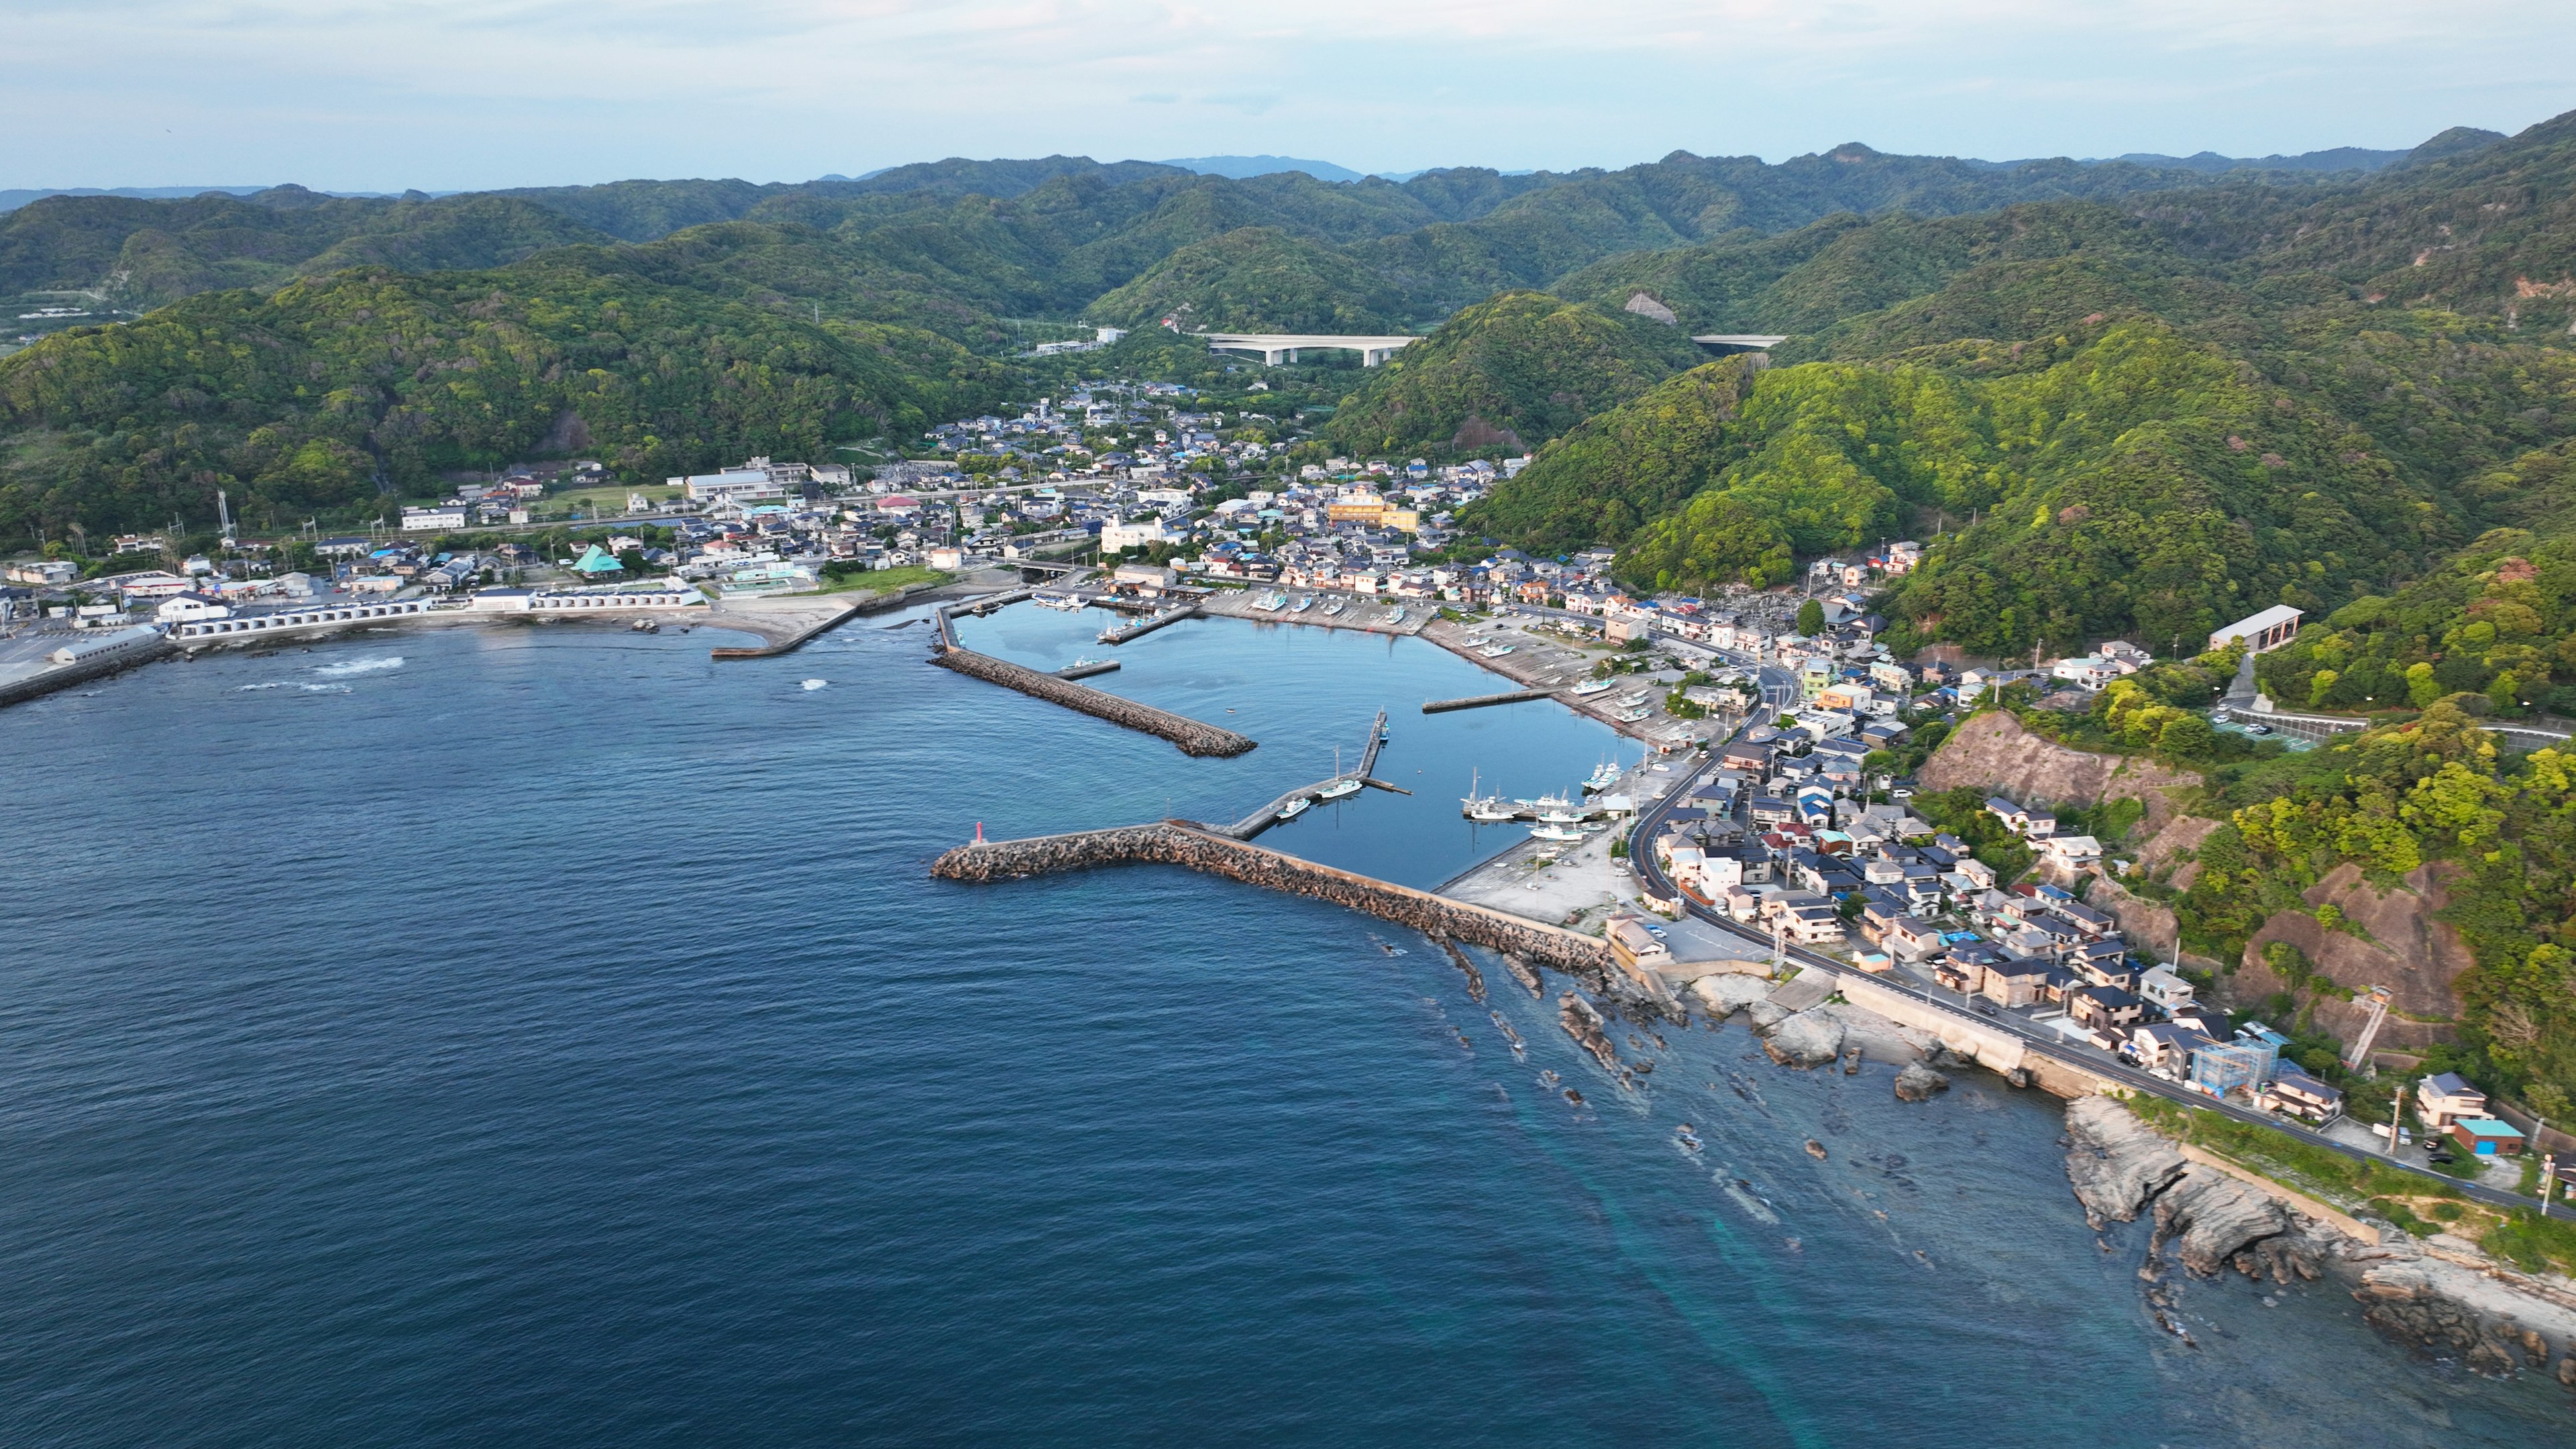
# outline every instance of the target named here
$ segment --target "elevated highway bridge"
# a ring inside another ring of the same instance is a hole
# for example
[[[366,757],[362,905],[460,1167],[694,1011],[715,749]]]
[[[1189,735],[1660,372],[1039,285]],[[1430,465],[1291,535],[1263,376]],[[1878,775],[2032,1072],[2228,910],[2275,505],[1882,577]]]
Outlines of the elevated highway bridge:
[[[1419,338],[1405,335],[1261,334],[1200,333],[1214,352],[1259,352],[1266,367],[1295,362],[1302,350],[1336,350],[1360,352],[1364,366],[1374,367]]]

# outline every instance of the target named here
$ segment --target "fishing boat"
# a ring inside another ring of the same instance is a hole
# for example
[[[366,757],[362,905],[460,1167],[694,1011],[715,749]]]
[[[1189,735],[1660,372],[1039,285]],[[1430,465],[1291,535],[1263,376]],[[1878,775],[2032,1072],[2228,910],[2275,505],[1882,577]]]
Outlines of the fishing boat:
[[[1387,621],[1390,626],[1400,625],[1406,621],[1407,611],[1404,607],[1399,606],[1390,613]]]
[[[1276,612],[1287,604],[1287,596],[1282,592],[1271,589],[1253,600],[1251,607],[1264,612]]]
[[[1291,612],[1302,613],[1310,609],[1314,602],[1314,597],[1310,594],[1299,597],[1291,607]]]
[[[1633,708],[1647,703],[1650,697],[1647,691],[1636,691],[1612,702],[1615,707],[1624,708]]]
[[[1354,778],[1339,778],[1319,791],[1317,798],[1325,801],[1343,799],[1358,792],[1362,787],[1361,782]]]
[[[1586,781],[1583,787],[1587,793],[1599,793],[1616,785],[1624,772],[1620,768],[1615,761],[1605,760]]]
[[[1038,606],[1054,610],[1070,612],[1079,612],[1087,606],[1085,601],[1077,596],[1040,594],[1035,597],[1034,601]]]
[[[1284,822],[1293,820],[1310,808],[1310,802],[1302,797],[1292,800],[1277,812],[1276,820]]]
[[[1478,651],[1481,657],[1489,659],[1499,658],[1514,652],[1516,646],[1508,644],[1497,644]]]
[[[1324,615],[1328,617],[1337,616],[1344,611],[1346,606],[1345,601],[1337,598],[1328,602],[1323,611]]]
[[[1570,692],[1577,697],[1588,697],[1604,693],[1616,686],[1612,681],[1604,679],[1594,679],[1575,685]]]
[[[1551,823],[1542,823],[1530,831],[1533,839],[1567,843],[1581,842],[1585,837],[1581,829],[1571,825]]]
[[[1621,712],[1616,718],[1622,723],[1635,723],[1643,721],[1651,715],[1651,710],[1641,706]]]
[[[1463,813],[1468,819],[1481,822],[1500,822],[1515,819],[1518,812],[1513,803],[1499,796],[1486,796],[1476,793],[1481,774],[1471,772],[1471,794],[1462,800]]]
[[[1533,811],[1541,822],[1566,824],[1581,820],[1587,811],[1571,798],[1561,795],[1550,794],[1533,801],[1517,802]]]

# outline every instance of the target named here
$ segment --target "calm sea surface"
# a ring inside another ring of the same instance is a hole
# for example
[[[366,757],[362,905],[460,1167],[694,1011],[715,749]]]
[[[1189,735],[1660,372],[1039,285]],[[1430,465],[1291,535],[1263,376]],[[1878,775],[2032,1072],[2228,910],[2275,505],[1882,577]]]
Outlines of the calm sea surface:
[[[1774,1069],[1742,1029],[1667,1028],[1650,1086],[1623,1094],[1493,962],[1485,1004],[1425,941],[1337,909],[1157,867],[973,888],[927,881],[927,861],[954,842],[1185,814],[1224,819],[1354,757],[1375,709],[1394,716],[1379,774],[1417,794],[1365,793],[1268,836],[1275,845],[1412,884],[1436,884],[1510,841],[1457,818],[1470,778],[1517,796],[1573,785],[1619,743],[1550,704],[1423,718],[1421,700],[1490,690],[1490,675],[1420,642],[1205,620],[1139,640],[1101,685],[1252,734],[1254,754],[1216,762],[925,665],[925,625],[858,622],[785,659],[713,666],[708,632],[643,636],[572,626],[368,634],[302,651],[154,667],[0,716],[0,777],[13,828],[0,966],[0,1429],[5,1445],[1274,1444],[2534,1445],[2576,1432],[2554,1384],[2486,1385],[2383,1346],[2330,1286],[2288,1291],[2274,1308],[2241,1281],[2185,1290],[2200,1350],[2163,1338],[2139,1309],[2134,1227],[2099,1249],[2064,1185],[2056,1105],[1973,1072],[1929,1106],[1894,1103],[1884,1067],[1849,1078]],[[1045,668],[1072,662],[1101,622],[1022,608],[967,627],[968,642]]]

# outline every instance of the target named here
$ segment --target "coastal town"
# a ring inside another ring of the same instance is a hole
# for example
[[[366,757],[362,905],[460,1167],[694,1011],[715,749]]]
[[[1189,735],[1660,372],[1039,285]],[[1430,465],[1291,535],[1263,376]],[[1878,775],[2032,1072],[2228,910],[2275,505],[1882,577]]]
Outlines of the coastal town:
[[[1429,712],[1549,698],[1644,744],[1653,764],[1595,775],[1583,798],[1463,799],[1469,820],[1527,823],[1530,836],[1452,888],[1543,926],[1582,922],[1618,976],[1656,999],[1736,1006],[1749,977],[1767,1002],[1859,988],[1800,986],[1819,967],[1889,984],[1876,1029],[1967,1042],[1990,1023],[2017,1074],[2044,1062],[2278,1123],[2348,1152],[2525,1193],[2523,1155],[2547,1156],[2537,1192],[2559,1187],[2556,1159],[2453,1072],[2385,1090],[2369,1036],[2328,1047],[2207,999],[2211,964],[2132,941],[2118,906],[2144,863],[2100,805],[1926,788],[1915,772],[1980,705],[2082,711],[2160,662],[2130,640],[2095,640],[2081,655],[1988,663],[1891,651],[1875,599],[1927,556],[1912,539],[1808,563],[1793,584],[1699,595],[1628,588],[1609,549],[1540,557],[1471,537],[1459,518],[1529,460],[1316,459],[1271,417],[1196,408],[1184,388],[1109,384],[930,429],[911,454],[863,465],[754,457],[711,473],[629,482],[586,460],[510,468],[363,532],[266,540],[139,535],[116,538],[101,562],[48,556],[10,562],[0,596],[0,700],[20,699],[169,655],[408,625],[580,621],[752,631],[768,643],[717,656],[779,653],[864,608],[927,597],[940,604],[937,662],[1205,753],[1236,754],[1256,742],[1071,682],[1114,661],[1048,675],[961,648],[947,617],[1017,604],[1110,613],[1100,639],[1113,647],[1198,616],[1413,636],[1475,662],[1516,689],[1422,706]],[[2249,688],[2253,656],[2296,635],[2302,611],[2274,607],[2213,632],[2206,653],[2244,666],[2211,723],[2254,740],[2281,728],[2302,749],[2338,725],[2277,707]],[[1167,853],[1218,851],[1373,782],[1364,763]],[[2348,1110],[2357,1079],[2373,1079],[2367,1118]]]

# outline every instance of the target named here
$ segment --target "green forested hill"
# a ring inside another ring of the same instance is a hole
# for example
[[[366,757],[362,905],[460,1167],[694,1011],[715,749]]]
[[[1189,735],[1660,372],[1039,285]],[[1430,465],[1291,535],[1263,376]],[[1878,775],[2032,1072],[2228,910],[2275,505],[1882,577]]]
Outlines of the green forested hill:
[[[808,321],[590,264],[575,252],[492,271],[408,275],[374,268],[297,281],[270,295],[238,290],[199,295],[126,325],[67,333],[0,365],[0,534],[29,535],[36,521],[79,520],[92,530],[150,525],[179,512],[201,516],[214,487],[228,488],[238,515],[255,528],[288,526],[307,513],[365,505],[384,491],[432,492],[441,470],[492,466],[549,447],[606,457],[631,475],[655,476],[759,453],[820,457],[834,441],[908,428],[999,400],[997,369],[929,333],[858,323]]]
[[[1698,359],[1686,336],[1659,324],[1534,292],[1511,292],[1469,307],[1377,369],[1340,407],[1327,430],[1335,444],[1367,453],[1406,453],[1425,450],[1521,449],[1554,437],[1595,413],[1634,398]]]
[[[1180,248],[1161,259],[1135,280],[1092,301],[1085,314],[1101,322],[1128,327],[1153,325],[1168,314],[1192,330],[1306,333],[1385,333],[1397,327],[1402,302],[1382,281],[1340,249],[1273,228],[1247,226]]]

